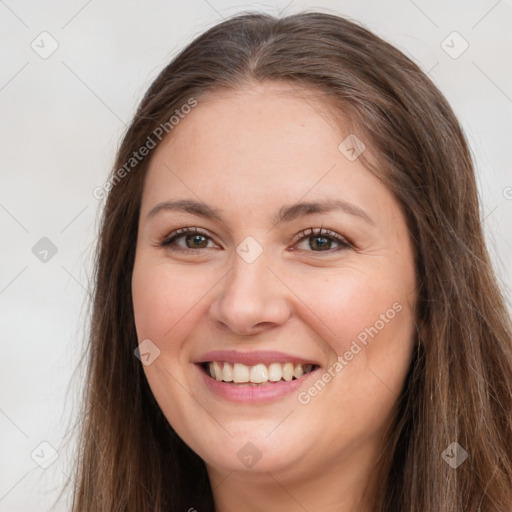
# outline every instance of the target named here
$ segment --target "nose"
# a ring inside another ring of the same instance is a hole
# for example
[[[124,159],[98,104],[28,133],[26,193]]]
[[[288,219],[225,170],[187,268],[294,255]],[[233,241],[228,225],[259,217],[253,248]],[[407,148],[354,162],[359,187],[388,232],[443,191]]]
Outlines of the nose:
[[[290,292],[282,282],[276,276],[276,272],[269,269],[269,261],[264,252],[256,261],[249,263],[239,256],[235,254],[233,267],[219,285],[218,293],[211,305],[209,313],[210,319],[216,327],[238,336],[248,336],[257,334],[265,330],[272,329],[285,323],[291,315],[290,298]]]

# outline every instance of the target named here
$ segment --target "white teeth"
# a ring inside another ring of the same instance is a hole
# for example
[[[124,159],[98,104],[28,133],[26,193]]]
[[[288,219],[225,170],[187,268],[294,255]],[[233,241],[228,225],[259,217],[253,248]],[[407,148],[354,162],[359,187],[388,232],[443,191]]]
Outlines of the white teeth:
[[[297,364],[294,368],[293,372],[293,376],[296,378],[301,378],[304,373],[304,369],[302,364]]]
[[[299,378],[312,371],[313,365],[309,364],[304,365],[299,363],[294,365],[292,362],[285,363],[257,364],[253,366],[249,366],[239,363],[232,364],[224,362],[213,361],[209,363],[208,367],[210,376],[218,381],[241,383],[266,384],[283,380],[288,382]]]
[[[280,363],[271,363],[269,366],[269,380],[273,382],[276,382],[282,379],[282,367]]]
[[[213,363],[213,374],[216,380],[221,381],[223,373],[217,361],[216,361],[214,362]],[[211,362],[210,367],[210,373],[212,369],[212,367],[211,369],[212,364]]]
[[[250,382],[255,383],[262,383],[268,381],[269,371],[264,364],[258,364],[251,367],[250,372],[249,378]]]
[[[233,368],[233,381],[239,383],[249,382],[250,372],[250,368],[247,366],[243,364],[238,363],[234,363]]]
[[[283,379],[286,381],[291,381],[293,377],[294,367],[295,366],[291,363],[285,363],[283,366],[282,375],[283,373]]]
[[[228,363],[224,363],[222,371],[222,380],[226,382],[230,382],[233,381],[233,369],[232,365]]]

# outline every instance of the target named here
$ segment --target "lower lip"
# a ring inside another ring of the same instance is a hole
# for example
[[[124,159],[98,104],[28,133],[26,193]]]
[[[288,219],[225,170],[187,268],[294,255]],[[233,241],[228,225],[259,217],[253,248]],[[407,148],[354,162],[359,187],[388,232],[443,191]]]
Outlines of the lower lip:
[[[318,372],[319,368],[297,379],[290,381],[280,381],[268,385],[258,386],[244,385],[239,384],[235,385],[214,379],[209,376],[199,364],[198,367],[207,388],[213,393],[227,400],[240,403],[259,403],[272,401],[290,394],[298,390],[310,377]]]

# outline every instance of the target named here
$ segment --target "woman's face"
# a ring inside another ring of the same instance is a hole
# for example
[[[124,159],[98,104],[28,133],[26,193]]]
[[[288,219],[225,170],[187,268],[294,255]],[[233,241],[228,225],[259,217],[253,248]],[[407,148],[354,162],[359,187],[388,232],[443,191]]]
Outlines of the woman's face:
[[[347,469],[362,476],[371,468],[382,445],[382,432],[401,391],[411,358],[415,328],[414,307],[417,293],[412,251],[404,215],[389,190],[363,166],[356,154],[363,147],[355,145],[349,131],[337,127],[322,105],[285,85],[266,83],[234,92],[215,93],[199,104],[174,127],[170,137],[155,150],[144,186],[132,286],[136,326],[146,377],[164,414],[179,436],[206,462],[211,477],[229,473],[255,477],[268,471],[280,478],[301,478],[316,471]],[[181,228],[198,229],[200,233],[172,233]]]

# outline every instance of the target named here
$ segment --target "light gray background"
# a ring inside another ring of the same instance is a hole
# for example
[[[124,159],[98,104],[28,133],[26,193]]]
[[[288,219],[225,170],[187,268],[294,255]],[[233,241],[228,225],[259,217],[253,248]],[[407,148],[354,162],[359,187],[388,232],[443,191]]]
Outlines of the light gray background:
[[[48,2],[0,0],[2,65],[0,73],[2,187],[0,194],[0,214],[2,263],[0,277],[2,356],[0,360],[0,430],[1,434],[0,511],[48,511],[70,472],[70,453],[62,443],[75,415],[80,379],[70,380],[82,349],[87,314],[84,303],[88,296],[91,256],[102,202],[92,196],[93,189],[104,184],[121,136],[147,86],[172,56],[195,36],[227,16],[252,8],[275,14],[290,14],[306,8],[343,14],[360,21],[413,58],[446,95],[466,131],[476,161],[486,233],[497,271],[510,305],[512,226],[512,66],[512,4],[510,0],[450,1],[409,0],[315,2],[280,0],[276,3],[239,3],[223,0],[164,2],[78,0]],[[49,238],[59,251],[44,263],[31,250],[42,236]],[[40,467],[51,463],[51,449],[46,442],[58,451],[58,459],[46,469]],[[52,37],[59,45],[51,56],[43,55],[51,49]],[[470,47],[458,58],[454,58],[466,40]],[[65,498],[54,510],[69,510]]]

